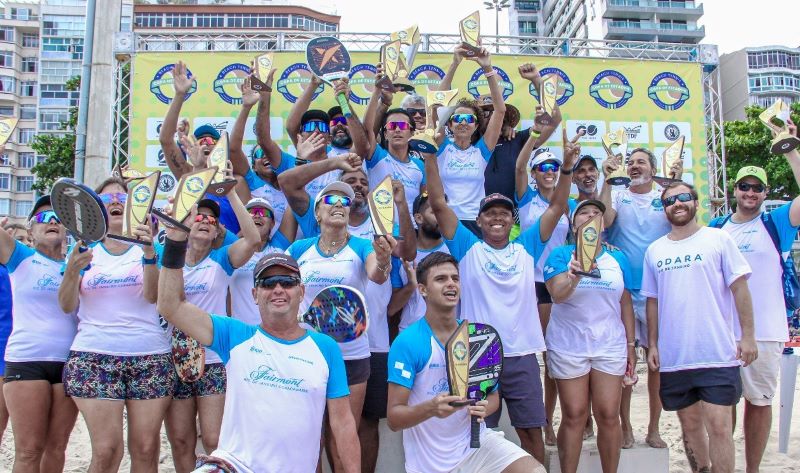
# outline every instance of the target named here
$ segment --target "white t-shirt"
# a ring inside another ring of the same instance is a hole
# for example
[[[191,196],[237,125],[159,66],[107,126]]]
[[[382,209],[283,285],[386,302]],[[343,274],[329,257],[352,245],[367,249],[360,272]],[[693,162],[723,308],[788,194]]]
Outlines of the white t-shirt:
[[[366,161],[370,189],[374,189],[388,176],[403,183],[409,214],[413,216],[413,203],[420,192],[420,187],[426,184],[424,165],[423,161],[416,157],[410,155],[407,162],[400,161],[393,156],[385,149],[378,144],[371,158]]]
[[[596,356],[626,358],[627,354],[627,342],[625,328],[622,321],[620,301],[625,289],[639,289],[630,278],[631,273],[627,260],[620,250],[608,250],[604,248],[595,261],[602,278],[583,277],[570,297],[562,303],[553,303],[550,319],[546,329],[546,342],[548,350],[573,356],[596,357]],[[553,250],[545,266],[545,278],[547,282],[555,276],[568,271],[575,245],[564,245]]]
[[[289,247],[290,243],[282,233],[277,232],[261,251],[255,253],[246,264],[234,270],[230,283],[231,307],[232,312],[231,316],[248,324],[257,325],[261,323],[261,318],[259,309],[253,298],[252,291],[254,287],[253,272],[258,261],[265,255],[271,253],[283,253]]]
[[[12,362],[41,361],[52,361],[63,362],[67,360],[70,348],[77,331],[77,320],[74,313],[67,314],[62,311],[58,302],[58,293],[63,277],[60,271],[64,261],[51,259],[43,254],[17,241],[9,260],[6,265],[10,277],[13,299],[13,328],[5,349],[5,360]]]
[[[529,186],[523,196],[518,202],[520,227],[522,231],[531,227],[542,215],[546,211],[550,204],[541,194],[538,190],[535,190]],[[541,256],[536,265],[536,282],[544,282],[545,278],[543,272],[544,264],[552,251],[565,243],[569,230],[569,219],[565,213],[560,218]],[[568,202],[570,213],[576,207],[577,203],[574,199],[570,198]]]
[[[427,308],[425,300],[416,287],[408,302],[402,310],[399,326],[399,331],[403,330],[424,316]],[[428,250],[418,248],[414,262],[418,263],[427,256],[432,253],[438,251],[448,254],[451,254],[443,240],[440,245]],[[404,287],[408,282],[404,269],[401,268],[400,274],[402,283]]]
[[[290,255],[298,262],[301,272],[301,277],[305,286],[305,296],[300,308],[300,313],[304,313],[321,290],[332,285],[345,285],[353,287],[363,294],[367,295],[368,279],[366,268],[366,261],[369,254],[374,252],[371,241],[351,236],[347,243],[335,254],[331,256],[323,255],[318,246],[319,237],[312,237],[294,242],[285,252]],[[368,337],[363,336],[353,341],[339,344],[345,360],[365,359],[370,356]]]
[[[426,319],[423,318],[411,325],[396,338],[389,353],[388,368],[388,381],[411,390],[407,405],[414,406],[427,401],[439,394],[449,394],[444,347],[434,335]],[[405,469],[411,473],[445,473],[451,471],[473,451],[470,447],[471,420],[467,409],[461,409],[446,418],[433,417],[403,431],[403,445],[405,452]],[[480,423],[481,435],[485,435],[485,423]]]
[[[475,145],[462,150],[455,145],[449,138],[445,138],[437,153],[437,163],[445,193],[448,197],[449,205],[460,220],[474,220],[478,217],[480,200],[485,197],[484,180],[484,172],[492,153],[487,147],[482,137]]]
[[[752,298],[756,341],[775,341],[784,342],[788,341],[788,330],[782,286],[782,265],[781,258],[760,216],[748,222],[736,223],[730,218],[726,219],[722,228],[730,234],[752,269],[752,275],[748,282]],[[788,203],[772,211],[768,215],[774,224],[778,234],[782,253],[787,253],[791,250],[798,228],[792,225],[789,219],[789,212],[792,204]],[[735,324],[737,339],[740,338],[740,326]]]
[[[503,342],[504,356],[508,357],[525,355],[546,350],[536,303],[534,270],[536,261],[540,258],[546,243],[540,239],[539,221],[502,249],[495,249],[481,240],[459,222],[453,239],[445,241],[451,253],[459,263],[461,282],[461,317],[466,320],[490,324],[498,331]]]
[[[328,400],[349,395],[344,364],[339,350],[332,338],[310,331],[297,340],[284,340],[273,337],[260,328],[228,317],[213,315],[214,341],[208,348],[220,354],[227,372],[227,390],[218,448],[211,454],[229,462],[241,473],[306,473],[315,471],[318,460],[323,417]],[[276,425],[278,430],[267,428]]]
[[[674,241],[665,236],[658,239],[647,250],[645,256],[641,292],[643,296],[658,299],[658,347],[660,358],[660,371],[665,372],[703,368],[739,366],[734,328],[737,323],[733,294],[728,287],[740,277],[749,277],[752,271],[728,232],[713,228],[703,227],[693,235],[680,241]]]
[[[264,181],[251,169],[247,173],[244,177],[253,198],[263,198],[267,200],[273,208],[274,218],[274,224],[271,233],[272,237],[277,232],[281,224],[283,216],[288,207],[288,202],[283,192],[273,187]]]
[[[78,331],[70,350],[121,356],[133,356],[170,353],[170,339],[168,333],[161,327],[155,303],[145,301],[143,291],[144,271],[142,263],[143,251],[138,245],[132,245],[121,255],[111,255],[102,243],[92,244],[93,256],[90,269],[82,272],[78,313]]]

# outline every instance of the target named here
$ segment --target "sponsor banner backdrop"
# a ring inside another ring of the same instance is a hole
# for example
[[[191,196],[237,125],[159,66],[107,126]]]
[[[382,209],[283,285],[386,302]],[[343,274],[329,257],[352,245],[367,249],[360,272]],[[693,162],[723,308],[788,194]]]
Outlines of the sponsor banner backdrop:
[[[629,141],[629,150],[643,146],[654,151],[659,159],[664,148],[681,135],[685,135],[686,181],[696,184],[703,203],[698,215],[708,221],[708,176],[706,162],[704,117],[700,65],[670,62],[509,55],[493,57],[505,99],[521,111],[521,128],[533,124],[538,93],[528,81],[520,78],[517,69],[521,63],[534,62],[544,76],[555,73],[559,78],[558,99],[564,120],[547,145],[560,151],[561,127],[565,126],[570,137],[583,128],[587,133],[582,142],[583,153],[603,158],[601,138],[605,132],[624,128]],[[256,55],[252,53],[208,52],[154,53],[138,53],[134,59],[131,105],[132,121],[130,137],[131,167],[141,171],[166,168],[158,143],[158,132],[174,92],[171,73],[173,63],[179,59],[185,62],[198,83],[188,94],[180,116],[189,118],[192,128],[208,123],[222,130],[231,131],[241,102],[239,86],[247,74],[247,66]],[[310,74],[302,52],[275,52],[276,71],[271,103],[271,135],[286,151],[295,152],[283,126],[292,105],[310,81]],[[353,108],[362,116],[373,89],[377,53],[351,53],[353,66],[350,74]],[[438,85],[452,58],[451,54],[418,53],[409,75],[420,93]],[[488,86],[480,66],[466,59],[461,64],[452,86],[459,89],[459,97],[474,97],[488,93]],[[323,84],[317,89],[312,107],[326,109],[335,105],[331,87]],[[254,126],[255,106],[245,132],[245,151],[255,145]],[[404,94],[395,95],[394,106],[399,106]],[[162,193],[171,186],[161,185]]]

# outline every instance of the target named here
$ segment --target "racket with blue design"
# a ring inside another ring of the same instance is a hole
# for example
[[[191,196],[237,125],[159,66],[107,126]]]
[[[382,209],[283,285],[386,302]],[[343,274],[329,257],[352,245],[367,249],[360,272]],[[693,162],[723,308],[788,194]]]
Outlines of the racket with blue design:
[[[340,343],[349,342],[355,340],[367,332],[368,324],[368,314],[363,295],[356,289],[348,286],[336,285],[324,288],[315,297],[307,311],[299,317],[299,321],[308,324],[313,330],[327,335]]]
[[[503,349],[500,337],[495,328],[487,324],[477,323],[469,323],[469,363],[467,397],[472,403],[484,400],[489,394],[495,390],[500,378],[503,366]],[[470,448],[480,448],[480,427],[474,415],[471,420],[471,437]]]

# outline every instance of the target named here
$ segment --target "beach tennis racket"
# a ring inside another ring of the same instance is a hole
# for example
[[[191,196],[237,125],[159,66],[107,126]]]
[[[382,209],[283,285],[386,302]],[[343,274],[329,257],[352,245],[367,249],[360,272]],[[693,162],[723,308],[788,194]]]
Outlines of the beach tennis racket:
[[[334,81],[348,76],[351,68],[351,58],[346,48],[337,38],[327,36],[311,39],[308,43],[306,49],[306,59],[310,70],[328,84],[332,85]],[[346,117],[352,116],[347,97],[342,93],[336,95],[337,104],[341,107],[343,115]]]
[[[97,194],[89,187],[70,178],[60,178],[53,185],[51,191],[51,204],[56,215],[66,229],[75,239],[84,242],[79,248],[80,253],[86,251],[86,245],[102,240],[108,231],[108,217],[105,207]],[[90,269],[91,263],[85,269]]]
[[[317,294],[306,312],[299,316],[299,321],[307,324],[315,331],[328,335],[338,342],[343,343],[355,340],[367,332],[368,324],[368,315],[363,295],[357,290],[349,286],[337,285],[325,288]]]
[[[469,323],[469,363],[467,397],[472,403],[485,399],[495,388],[499,382],[503,364],[503,349],[500,337],[496,330],[491,325],[480,323]],[[480,448],[480,427],[476,417],[474,415],[471,419],[471,435],[470,448]]]

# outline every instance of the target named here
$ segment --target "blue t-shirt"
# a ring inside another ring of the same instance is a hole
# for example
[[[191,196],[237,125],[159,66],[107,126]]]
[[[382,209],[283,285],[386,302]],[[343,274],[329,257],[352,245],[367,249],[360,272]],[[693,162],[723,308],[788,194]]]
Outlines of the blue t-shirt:
[[[238,221],[227,196],[218,196],[208,193],[203,197],[212,200],[218,203],[220,207],[220,222],[224,225],[226,229],[230,230],[234,235],[238,234],[240,230],[240,226]]]
[[[10,335],[12,327],[12,294],[9,275],[5,265],[0,265],[0,356],[0,367],[4,368],[4,359],[6,343]]]

